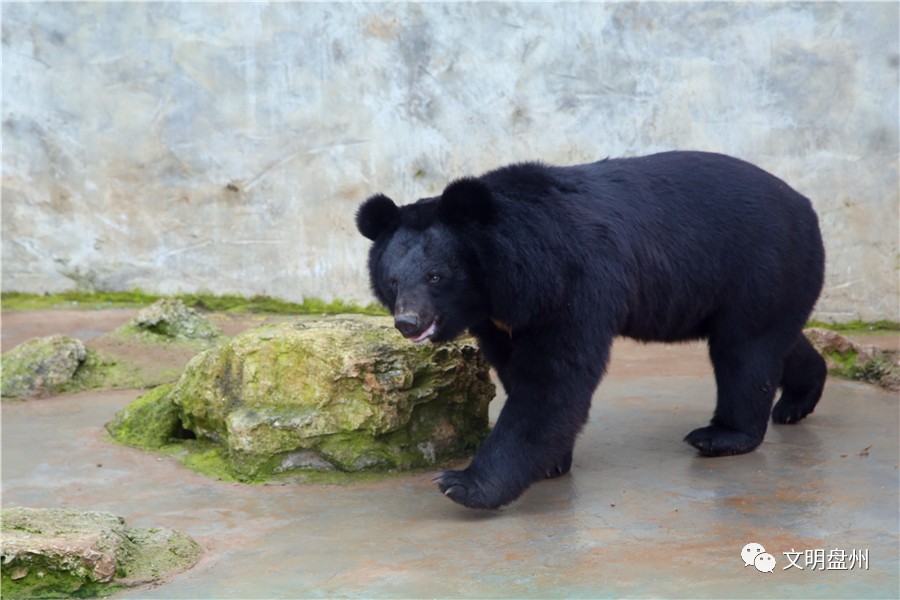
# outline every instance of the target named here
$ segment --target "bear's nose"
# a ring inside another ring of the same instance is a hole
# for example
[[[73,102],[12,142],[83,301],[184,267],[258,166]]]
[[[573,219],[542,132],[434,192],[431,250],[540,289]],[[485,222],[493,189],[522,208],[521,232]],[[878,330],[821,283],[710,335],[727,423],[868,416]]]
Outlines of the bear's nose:
[[[419,326],[419,320],[417,314],[401,314],[396,316],[395,317],[395,326],[405,337],[409,337],[418,332]]]

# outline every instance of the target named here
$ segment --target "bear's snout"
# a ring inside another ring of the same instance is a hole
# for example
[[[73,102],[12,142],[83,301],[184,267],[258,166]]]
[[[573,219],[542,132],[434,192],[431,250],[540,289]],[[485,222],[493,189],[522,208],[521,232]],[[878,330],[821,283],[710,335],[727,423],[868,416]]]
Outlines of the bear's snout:
[[[395,326],[404,337],[411,337],[419,331],[419,320],[418,315],[411,313],[407,313],[403,314],[395,315]]]
[[[395,326],[401,333],[405,337],[415,343],[421,343],[432,337],[437,332],[437,318],[420,319],[419,315],[412,313],[402,313],[395,316]],[[428,322],[428,326],[423,324]]]

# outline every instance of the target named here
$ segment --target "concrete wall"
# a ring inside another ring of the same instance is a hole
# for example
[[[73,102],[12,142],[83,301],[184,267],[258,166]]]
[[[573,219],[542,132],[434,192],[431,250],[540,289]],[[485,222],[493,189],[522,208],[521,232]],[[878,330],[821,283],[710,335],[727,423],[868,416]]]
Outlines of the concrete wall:
[[[681,4],[384,4],[80,3],[2,4],[2,259],[2,289],[38,292],[87,288],[262,293],[295,300],[306,296],[368,300],[364,240],[355,231],[352,216],[359,201],[380,190],[403,202],[438,191],[451,178],[526,158],[569,163],[676,148],[719,151],[743,157],[777,174],[815,201],[828,249],[828,279],[817,315],[830,320],[898,318],[898,4],[897,3]]]

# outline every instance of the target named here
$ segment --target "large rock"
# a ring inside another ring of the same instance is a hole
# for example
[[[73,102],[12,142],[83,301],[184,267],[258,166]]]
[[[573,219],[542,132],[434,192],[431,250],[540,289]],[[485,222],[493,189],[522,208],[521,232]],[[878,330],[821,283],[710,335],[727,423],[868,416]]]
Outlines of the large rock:
[[[32,339],[17,346],[2,356],[2,396],[26,399],[59,393],[71,382],[76,372],[87,357],[87,351],[83,343],[79,340],[59,335]]]
[[[157,447],[190,437],[219,444],[231,475],[240,480],[261,480],[280,472],[301,469],[356,471],[368,469],[405,469],[430,466],[446,459],[470,454],[488,432],[488,405],[495,392],[487,366],[473,340],[464,339],[439,346],[411,344],[396,332],[389,318],[345,315],[329,318],[300,320],[254,329],[195,357],[174,386],[153,391],[122,411],[106,428],[120,441],[143,447]]]
[[[2,510],[2,596],[9,599],[42,598],[91,597],[111,594],[122,587],[149,583],[192,566],[203,551],[189,536],[167,529],[138,529],[127,526],[122,518],[108,513],[53,509],[8,508]]]

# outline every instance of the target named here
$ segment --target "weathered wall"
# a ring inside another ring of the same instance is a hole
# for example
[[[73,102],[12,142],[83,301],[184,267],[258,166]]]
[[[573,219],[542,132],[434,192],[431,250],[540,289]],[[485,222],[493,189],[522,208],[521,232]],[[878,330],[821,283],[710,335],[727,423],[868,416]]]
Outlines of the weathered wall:
[[[898,318],[898,7],[897,3],[690,4],[206,4],[135,3],[2,4],[3,222],[2,289],[40,292],[92,286],[107,289],[263,293],[291,299],[307,296],[369,300],[364,264],[367,244],[355,231],[352,218],[357,203],[378,190],[407,201],[439,190],[449,179],[525,158],[570,163],[677,148],[719,151],[743,157],[770,170],[813,199],[821,219],[828,249],[828,278],[817,316],[833,320]]]

